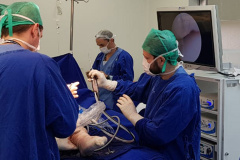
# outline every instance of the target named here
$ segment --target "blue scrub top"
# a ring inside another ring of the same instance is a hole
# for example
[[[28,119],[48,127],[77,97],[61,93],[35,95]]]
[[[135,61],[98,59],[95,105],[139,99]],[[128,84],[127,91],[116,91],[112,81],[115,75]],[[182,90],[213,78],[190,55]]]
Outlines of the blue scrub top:
[[[92,67],[94,69],[105,72],[106,74],[110,76],[112,80],[119,80],[121,79],[127,81],[125,80],[133,81],[134,77],[133,64],[133,60],[130,54],[126,51],[118,47],[116,51],[106,63],[104,66],[103,62],[105,57],[105,54],[101,52],[101,53],[98,54]],[[119,97],[113,95],[111,91],[106,90],[102,88],[100,88],[99,91],[100,100],[104,102],[108,108],[112,109],[116,111],[120,112],[119,108],[116,105],[117,100]]]
[[[174,160],[185,160],[200,159],[200,115],[201,117],[200,108],[200,103],[199,98],[200,90],[195,81],[193,75],[188,75],[181,66],[170,79],[164,80],[159,76],[152,77],[144,73],[141,76],[137,82],[124,81],[120,80],[114,93],[119,96],[125,93],[130,96],[133,100],[145,103],[146,107],[144,118],[137,122],[135,128],[139,136],[140,144],[156,149],[161,153],[165,155],[167,159]]]
[[[27,50],[18,45],[11,44],[9,45],[0,45],[0,86],[1,90],[0,95],[0,135],[1,139],[0,144],[0,159],[3,160],[34,160],[38,159],[45,160],[60,159],[59,152],[55,139],[55,137],[61,138],[70,136],[74,131],[76,127],[76,123],[78,116],[78,106],[76,102],[62,77],[57,63],[49,57],[45,55]]]

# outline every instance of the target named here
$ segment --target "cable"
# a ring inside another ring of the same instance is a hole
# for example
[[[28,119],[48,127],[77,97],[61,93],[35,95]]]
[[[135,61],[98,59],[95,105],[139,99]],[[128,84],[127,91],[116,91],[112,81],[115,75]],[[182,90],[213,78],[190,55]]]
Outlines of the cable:
[[[129,143],[131,141],[132,143],[135,139],[135,138],[134,134],[130,131],[124,126],[120,124],[120,128],[121,128],[130,134],[133,138],[133,140],[123,140],[128,142],[125,143]],[[104,111],[103,110],[103,114],[114,123],[117,125],[117,122],[109,115]]]
[[[115,116],[118,120],[118,123],[116,131],[111,139],[103,146],[99,148],[94,150],[94,151],[98,151],[104,148],[110,144],[115,137],[119,129],[120,125],[120,121],[119,117]],[[93,122],[97,123],[94,119]]]
[[[108,115],[104,110],[103,113],[107,118],[107,119],[99,123],[94,122],[96,123],[94,124],[89,124],[89,125],[98,127],[103,132],[107,135],[116,139],[125,143],[131,143],[135,141],[135,137],[133,133],[130,131],[124,126],[119,123],[114,119],[112,118],[116,118],[118,119],[120,118],[116,116],[112,116]],[[127,140],[123,138],[116,136],[115,137],[112,133],[108,132],[105,128],[98,126],[101,124],[106,122],[107,121],[110,120],[115,124],[124,130],[128,133],[134,138],[130,140]]]
[[[95,124],[89,124],[89,125],[97,127],[104,133],[110,137],[112,138],[103,146],[99,148],[94,150],[94,151],[98,151],[104,148],[110,144],[114,138],[120,141],[127,143],[131,143],[135,141],[135,137],[133,133],[130,131],[124,126],[120,124],[120,118],[117,116],[112,116],[108,115],[103,109],[102,115],[103,114],[105,115],[107,119],[102,122],[98,123],[95,119],[90,120]],[[100,126],[100,125],[104,123],[109,120],[113,122],[113,123],[117,125],[117,128],[114,134],[108,132],[105,128]],[[131,135],[134,138],[131,140],[126,140],[117,136],[116,136],[119,130],[119,128],[121,128]],[[96,102],[98,103],[99,101],[98,84],[96,79],[94,77],[92,80],[92,85],[93,91],[95,95]],[[100,117],[100,113],[97,117],[97,121]],[[117,121],[114,119],[115,117],[117,120]]]
[[[225,73],[217,71],[219,72],[217,73],[230,77],[236,77],[240,75],[240,74],[237,74],[235,75],[231,73]]]

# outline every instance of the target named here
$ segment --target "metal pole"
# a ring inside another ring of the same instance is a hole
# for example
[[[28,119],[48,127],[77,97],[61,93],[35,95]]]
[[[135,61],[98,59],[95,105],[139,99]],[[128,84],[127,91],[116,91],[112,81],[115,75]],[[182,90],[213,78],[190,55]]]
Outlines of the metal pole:
[[[74,0],[71,0],[71,15],[70,30],[70,51],[73,51],[73,26],[74,22],[73,24],[74,18]]]
[[[200,0],[199,2],[200,6],[208,5],[208,0]]]

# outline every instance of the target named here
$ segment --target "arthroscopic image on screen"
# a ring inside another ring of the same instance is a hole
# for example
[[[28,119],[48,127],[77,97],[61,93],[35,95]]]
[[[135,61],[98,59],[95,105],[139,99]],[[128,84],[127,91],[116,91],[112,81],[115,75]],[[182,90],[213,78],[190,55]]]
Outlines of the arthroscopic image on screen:
[[[174,11],[168,12],[170,11],[163,11],[157,12],[158,24],[159,30],[171,30],[175,35],[179,43],[179,49],[184,57],[181,57],[181,60],[185,62],[213,67],[215,66],[214,44],[212,27],[211,12],[209,11],[182,11],[184,12],[178,11],[179,12]]]

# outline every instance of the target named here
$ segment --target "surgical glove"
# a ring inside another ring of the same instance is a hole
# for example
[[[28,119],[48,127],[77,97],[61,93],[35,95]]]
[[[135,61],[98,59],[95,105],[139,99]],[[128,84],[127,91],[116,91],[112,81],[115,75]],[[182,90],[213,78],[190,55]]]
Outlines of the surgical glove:
[[[136,122],[144,117],[142,117],[142,116],[138,114],[135,106],[133,102],[130,97],[124,94],[124,95],[117,100],[117,104],[116,104],[122,112],[127,119],[135,126]]]
[[[109,74],[108,76],[105,72],[101,71],[99,72],[103,73],[106,78],[107,80],[109,76]]]
[[[97,70],[91,70],[88,75],[92,78],[92,79],[89,79],[87,80],[91,82],[94,77],[94,79],[97,79],[98,87],[104,88],[110,91],[114,91],[117,85],[117,81],[107,80],[104,74],[104,73],[101,72]]]
[[[74,98],[78,98],[78,94],[77,93],[79,82],[75,82],[67,85],[72,94]]]

